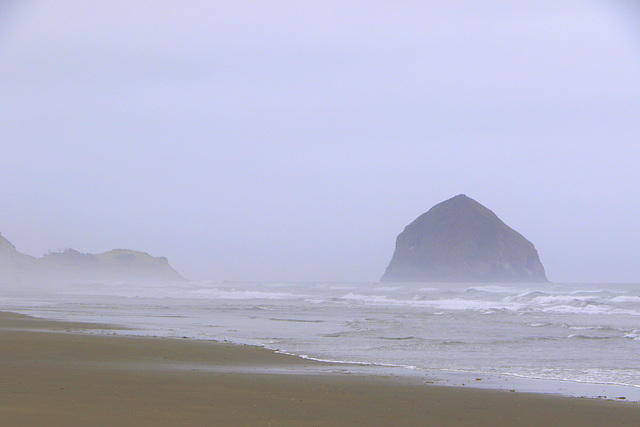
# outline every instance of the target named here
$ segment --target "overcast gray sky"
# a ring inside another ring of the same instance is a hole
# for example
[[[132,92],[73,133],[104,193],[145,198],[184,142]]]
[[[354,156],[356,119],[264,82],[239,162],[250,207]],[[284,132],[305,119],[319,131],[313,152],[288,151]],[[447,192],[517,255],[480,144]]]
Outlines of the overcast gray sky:
[[[618,0],[281,1],[60,1],[6,1],[0,8],[0,231],[23,252],[36,256],[65,246],[93,254],[121,246],[166,256],[185,277],[236,280],[378,280],[392,256],[396,236],[411,221],[437,203],[462,192],[477,200],[535,244],[551,281],[640,281],[640,12],[635,2]]]

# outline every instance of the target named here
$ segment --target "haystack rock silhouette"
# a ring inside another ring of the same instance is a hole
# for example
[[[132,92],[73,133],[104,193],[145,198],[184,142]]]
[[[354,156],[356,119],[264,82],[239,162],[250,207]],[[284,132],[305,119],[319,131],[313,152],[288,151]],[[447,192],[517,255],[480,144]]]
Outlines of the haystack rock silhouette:
[[[509,227],[490,210],[466,195],[462,194],[438,204],[409,224],[397,238],[394,253],[381,281],[392,282],[504,283],[535,282],[548,282],[537,251],[532,243],[517,232]]]

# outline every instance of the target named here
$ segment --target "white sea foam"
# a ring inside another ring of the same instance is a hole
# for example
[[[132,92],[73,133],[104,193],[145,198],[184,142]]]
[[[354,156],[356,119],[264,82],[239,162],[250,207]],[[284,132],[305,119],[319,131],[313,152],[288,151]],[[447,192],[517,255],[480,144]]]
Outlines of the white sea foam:
[[[431,287],[422,287],[418,289],[418,292],[436,292],[441,290],[439,288]]]
[[[517,310],[523,308],[522,304],[507,302],[478,300],[458,298],[446,299],[419,299],[403,300],[395,299],[382,295],[365,295],[350,293],[343,296],[339,299],[358,302],[363,304],[383,306],[385,305],[390,306],[418,307],[449,310],[470,310],[474,311],[493,310]]]
[[[400,286],[377,286],[373,288],[379,292],[393,292],[403,288]]]
[[[214,299],[246,300],[247,299],[269,299],[278,300],[299,298],[301,296],[293,294],[282,292],[245,291],[235,290],[227,291],[229,290],[211,289],[200,289],[191,292],[192,295]]]
[[[558,306],[553,306],[542,309],[543,312],[567,314],[589,314],[591,315],[616,314],[632,316],[640,316],[640,311],[615,308],[616,307],[587,305],[583,306],[557,305]]]
[[[326,361],[412,367],[424,373],[458,371],[591,383],[612,382],[640,387],[640,331],[637,317],[640,313],[639,286],[578,284],[574,285],[478,285],[408,284],[396,285],[361,283],[277,283],[208,282],[204,281],[156,285],[120,283],[72,285],[39,293],[33,290],[27,295],[14,290],[0,301],[2,309],[61,319],[127,324],[139,332],[162,336],[208,339],[258,345],[288,353]],[[623,370],[611,366],[626,366]]]
[[[624,335],[626,337],[624,338],[629,338],[635,340],[640,340],[640,330],[637,329]]]
[[[618,296],[611,298],[610,302],[619,303],[640,303],[640,296],[636,296],[635,295],[631,296]]]
[[[521,289],[513,287],[508,286],[490,285],[486,285],[482,286],[475,286],[468,289],[468,290],[473,291],[473,290],[485,292],[490,293],[511,293],[521,291]]]
[[[544,305],[563,304],[579,305],[583,305],[588,302],[595,302],[599,300],[591,296],[558,295],[544,295],[542,296],[537,296],[531,299],[532,304]]]
[[[567,325],[568,329],[575,330],[618,330],[620,329],[613,328],[606,326],[600,325],[597,325],[593,326],[568,326]]]

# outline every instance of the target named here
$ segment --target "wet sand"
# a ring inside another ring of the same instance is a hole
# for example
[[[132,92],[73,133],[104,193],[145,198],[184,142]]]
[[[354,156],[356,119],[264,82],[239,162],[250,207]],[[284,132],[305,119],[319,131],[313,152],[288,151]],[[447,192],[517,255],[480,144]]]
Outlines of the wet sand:
[[[346,425],[443,426],[539,426],[640,425],[640,404],[622,402],[418,384],[407,379],[330,372],[338,367],[279,354],[259,348],[204,341],[76,333],[83,329],[103,329],[106,333],[111,327],[50,321],[9,313],[0,313],[0,418],[3,426],[42,425],[142,426],[207,425],[342,426]]]

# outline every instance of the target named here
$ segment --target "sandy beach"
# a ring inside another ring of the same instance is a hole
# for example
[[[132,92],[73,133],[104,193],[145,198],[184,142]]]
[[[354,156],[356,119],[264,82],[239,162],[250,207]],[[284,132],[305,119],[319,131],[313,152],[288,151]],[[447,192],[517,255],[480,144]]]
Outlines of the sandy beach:
[[[634,403],[565,397],[418,384],[404,379],[330,372],[333,366],[275,353],[261,348],[205,341],[109,335],[110,326],[57,322],[10,313],[1,313],[0,321],[0,418],[5,426],[30,425],[290,425],[294,426],[331,425],[463,425],[559,425],[638,425],[640,421],[640,405]],[[83,330],[104,329],[104,334],[77,333]]]

